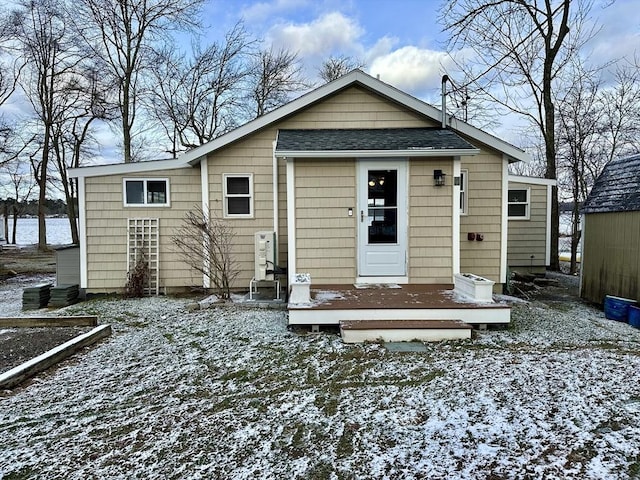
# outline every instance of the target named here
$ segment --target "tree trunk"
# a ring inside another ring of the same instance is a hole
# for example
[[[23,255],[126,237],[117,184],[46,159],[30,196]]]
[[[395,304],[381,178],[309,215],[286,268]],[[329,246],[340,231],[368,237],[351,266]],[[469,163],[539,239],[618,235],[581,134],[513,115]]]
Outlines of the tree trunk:
[[[8,221],[9,215],[8,205],[5,203],[4,205],[3,214],[4,230],[6,243],[9,243],[9,231],[8,227],[9,223]]]
[[[17,232],[17,228],[18,212],[16,207],[14,205],[12,215],[12,228],[13,226],[11,243],[14,245],[18,244],[17,243],[16,238]]]
[[[67,213],[70,224],[71,235],[73,244],[79,245],[79,236],[77,220],[77,215],[75,203],[75,199],[71,196],[67,195],[66,197],[67,207]]]
[[[51,128],[49,125],[45,125],[44,139],[43,144],[42,161],[40,167],[40,175],[36,178],[39,188],[38,211],[38,250],[43,251],[47,250],[46,230],[46,195],[48,164],[50,146]]]
[[[546,165],[545,178],[554,180],[557,179],[556,153],[555,138],[555,113],[552,95],[552,87],[551,83],[552,75],[553,59],[547,55],[544,65],[543,82],[543,101],[545,122],[544,129],[544,135],[546,159]],[[559,213],[558,190],[557,186],[552,187],[551,222],[550,263],[550,270],[559,271],[559,256],[558,252],[559,244]]]

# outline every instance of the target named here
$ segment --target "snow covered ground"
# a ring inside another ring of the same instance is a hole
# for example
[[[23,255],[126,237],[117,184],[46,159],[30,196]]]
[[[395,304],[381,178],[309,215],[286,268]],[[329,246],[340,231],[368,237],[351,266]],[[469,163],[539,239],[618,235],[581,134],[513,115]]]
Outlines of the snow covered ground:
[[[481,332],[474,340],[428,344],[426,352],[394,353],[377,344],[346,346],[335,334],[301,335],[286,330],[286,312],[229,307],[186,313],[186,300],[162,297],[137,300],[99,300],[67,307],[69,313],[97,314],[114,328],[113,336],[18,390],[0,395],[0,478],[84,478],[357,479],[481,479],[626,479],[640,476],[640,330],[605,319],[601,312],[575,302],[521,303],[514,306],[511,329]]]

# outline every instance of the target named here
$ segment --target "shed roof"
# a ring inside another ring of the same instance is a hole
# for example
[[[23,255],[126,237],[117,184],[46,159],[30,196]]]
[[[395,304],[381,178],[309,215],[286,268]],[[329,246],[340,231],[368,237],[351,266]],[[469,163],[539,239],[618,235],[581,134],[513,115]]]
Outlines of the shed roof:
[[[633,156],[617,159],[608,163],[596,181],[582,208],[582,214],[632,211],[640,211],[640,153]]]
[[[462,151],[476,152],[476,148],[453,131],[449,129],[435,128],[382,128],[378,129],[284,129],[279,131],[276,149],[276,154],[283,155],[289,152],[325,152],[340,151],[344,152],[357,151],[395,151],[410,152],[415,151],[417,155],[422,151]]]

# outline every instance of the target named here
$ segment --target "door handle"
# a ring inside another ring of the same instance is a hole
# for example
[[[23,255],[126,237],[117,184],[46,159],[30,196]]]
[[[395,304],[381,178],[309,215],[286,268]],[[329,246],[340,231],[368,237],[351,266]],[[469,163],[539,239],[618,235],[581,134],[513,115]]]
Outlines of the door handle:
[[[362,215],[360,215],[361,217],[361,222],[364,222],[364,212],[362,209],[360,213]]]

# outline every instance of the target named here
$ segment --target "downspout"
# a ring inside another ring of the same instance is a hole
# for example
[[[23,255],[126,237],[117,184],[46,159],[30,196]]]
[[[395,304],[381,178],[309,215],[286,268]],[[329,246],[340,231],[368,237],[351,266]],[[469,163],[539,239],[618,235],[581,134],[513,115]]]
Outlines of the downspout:
[[[447,127],[446,122],[446,83],[449,79],[448,75],[443,75],[441,85],[441,102],[442,120],[441,125],[444,130]]]
[[[279,252],[278,252],[280,243],[279,232],[279,196],[278,191],[279,187],[278,170],[278,160],[276,156],[276,149],[279,131],[276,134],[276,138],[273,142],[272,159],[272,174],[273,178],[272,182],[273,188],[273,230],[275,233],[276,242],[274,266],[278,265],[279,257]]]
[[[208,157],[206,156],[200,161],[201,179],[201,207],[204,217],[204,221],[208,223],[210,219],[209,202],[210,201],[208,166]],[[208,290],[211,286],[211,266],[210,261],[207,255],[203,255],[203,269],[206,273],[203,273],[203,288]],[[208,238],[203,238],[203,252],[208,252],[210,247],[208,244]]]

